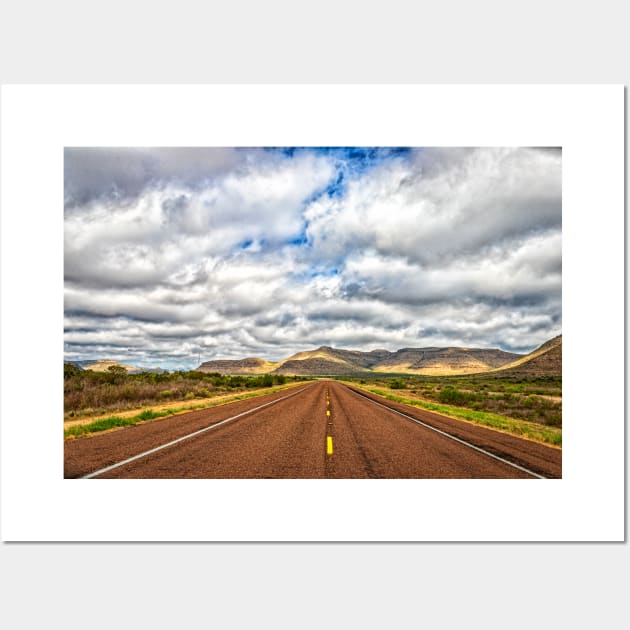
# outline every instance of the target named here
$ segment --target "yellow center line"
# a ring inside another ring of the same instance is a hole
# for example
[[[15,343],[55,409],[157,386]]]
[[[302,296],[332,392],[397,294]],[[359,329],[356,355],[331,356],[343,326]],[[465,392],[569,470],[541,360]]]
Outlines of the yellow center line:
[[[333,454],[333,449],[332,438],[331,436],[327,436],[327,455],[329,455],[329,456]]]
[[[330,410],[327,410],[326,412],[326,416],[330,416]]]

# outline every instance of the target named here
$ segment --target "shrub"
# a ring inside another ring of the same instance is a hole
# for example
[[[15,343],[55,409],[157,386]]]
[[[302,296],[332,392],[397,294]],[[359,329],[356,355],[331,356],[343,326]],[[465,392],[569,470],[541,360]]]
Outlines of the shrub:
[[[191,371],[186,374],[187,378],[194,380],[202,380],[206,377],[205,373],[198,371],[194,370],[192,371]]]
[[[64,380],[66,380],[76,376],[80,376],[82,371],[76,366],[70,363],[64,362]]]
[[[165,398],[173,396],[174,393],[173,390],[164,390],[158,393],[159,396]]]
[[[389,387],[392,389],[402,389],[406,388],[406,384],[403,380],[399,379],[394,379],[390,382]]]
[[[544,424],[551,426],[562,426],[562,413],[556,412],[550,414],[544,418]]]
[[[466,405],[469,401],[470,397],[466,393],[462,392],[451,386],[447,386],[440,392],[439,397],[439,401],[446,404],[450,404],[462,406]]]

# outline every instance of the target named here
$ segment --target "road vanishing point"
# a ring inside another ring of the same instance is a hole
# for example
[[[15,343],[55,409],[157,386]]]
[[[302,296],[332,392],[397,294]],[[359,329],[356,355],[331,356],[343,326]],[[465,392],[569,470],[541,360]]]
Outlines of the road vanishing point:
[[[64,442],[64,478],[257,478],[261,479],[292,478],[561,478],[562,450],[410,406],[393,402],[335,381],[315,381],[271,394],[156,420],[122,429]]]

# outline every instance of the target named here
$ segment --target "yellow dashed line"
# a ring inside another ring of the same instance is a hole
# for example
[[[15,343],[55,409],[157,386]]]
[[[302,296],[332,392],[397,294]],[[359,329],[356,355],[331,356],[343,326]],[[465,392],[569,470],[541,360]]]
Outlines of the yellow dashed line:
[[[330,407],[329,389],[327,387],[325,391],[326,397],[326,404],[327,408],[326,411],[326,415],[328,418],[328,423],[327,421],[328,426],[332,426],[332,421]],[[326,452],[329,457],[333,454],[333,449],[332,436],[328,435],[326,439]]]

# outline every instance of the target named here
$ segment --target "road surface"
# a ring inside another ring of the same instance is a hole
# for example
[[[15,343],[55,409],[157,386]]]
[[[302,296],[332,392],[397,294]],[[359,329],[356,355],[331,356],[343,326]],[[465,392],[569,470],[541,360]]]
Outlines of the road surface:
[[[392,402],[334,381],[316,381],[272,394],[153,421],[118,430],[65,442],[64,465],[66,478],[530,478],[561,478],[561,450],[412,407]]]

